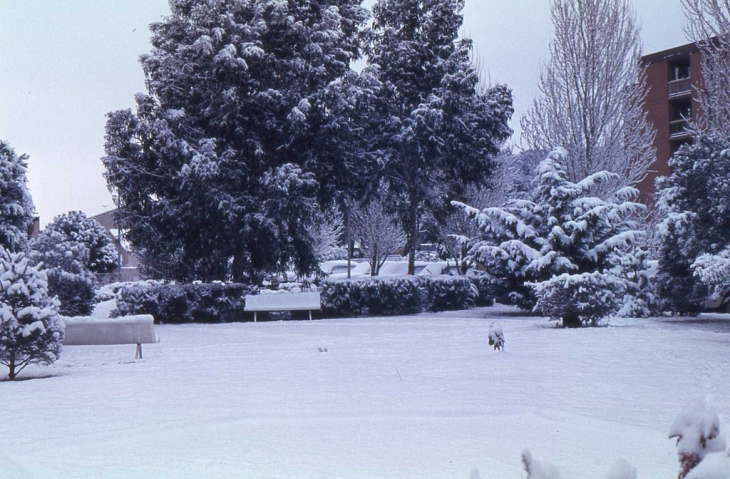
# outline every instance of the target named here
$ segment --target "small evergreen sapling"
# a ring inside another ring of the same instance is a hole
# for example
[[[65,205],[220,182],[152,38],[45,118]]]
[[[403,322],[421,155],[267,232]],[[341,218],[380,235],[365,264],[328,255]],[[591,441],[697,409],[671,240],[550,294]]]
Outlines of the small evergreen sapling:
[[[14,380],[19,372],[30,364],[48,365],[54,362],[60,355],[65,326],[58,314],[58,300],[47,295],[47,278],[45,272],[38,267],[32,265],[24,253],[10,253],[0,247],[0,363],[9,368],[9,379]]]
[[[504,339],[504,335],[501,323],[497,322],[491,324],[489,329],[488,340],[488,344],[498,351],[504,349],[505,340]]]

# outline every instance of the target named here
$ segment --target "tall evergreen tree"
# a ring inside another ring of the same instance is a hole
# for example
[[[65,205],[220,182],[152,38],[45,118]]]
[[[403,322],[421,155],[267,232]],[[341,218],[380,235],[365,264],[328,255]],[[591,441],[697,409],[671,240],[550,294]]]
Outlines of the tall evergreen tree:
[[[34,208],[31,196],[27,186],[26,172],[27,168],[27,155],[18,156],[14,150],[6,143],[0,140],[0,246],[10,251],[18,251],[22,249],[27,239],[28,229],[33,220]]]
[[[470,183],[483,182],[490,175],[494,159],[503,143],[512,133],[507,123],[513,113],[511,92],[503,85],[480,91],[478,71],[471,59],[472,42],[467,39],[459,40],[458,33],[463,21],[461,13],[465,0],[379,0],[373,8],[374,22],[368,62],[379,69],[382,85],[378,95],[379,146],[383,159],[391,206],[399,213],[408,241],[409,273],[413,274],[420,222],[425,210],[439,209]]]
[[[171,0],[171,16],[151,26],[153,51],[141,59],[149,92],[138,95],[136,112],[120,111],[108,115],[105,163],[107,181],[118,202],[121,221],[148,274],[181,280],[212,279],[260,280],[264,271],[293,267],[303,273],[313,267],[315,260],[306,226],[314,212],[316,195],[333,197],[325,182],[317,183],[314,175],[335,177],[357,168],[352,163],[321,166],[325,162],[366,160],[355,155],[338,156],[342,144],[333,146],[330,133],[339,130],[345,138],[356,120],[351,108],[370,84],[368,78],[353,77],[349,64],[360,55],[359,29],[368,17],[359,0]]]
[[[665,215],[665,219],[658,225],[661,244],[659,249],[658,276],[658,291],[668,309],[677,314],[695,314],[700,311],[702,302],[707,298],[708,288],[694,274],[692,266],[701,255],[717,255],[730,246],[730,141],[716,136],[700,136],[694,145],[684,145],[669,162],[672,174],[657,180],[658,196],[658,206]]]

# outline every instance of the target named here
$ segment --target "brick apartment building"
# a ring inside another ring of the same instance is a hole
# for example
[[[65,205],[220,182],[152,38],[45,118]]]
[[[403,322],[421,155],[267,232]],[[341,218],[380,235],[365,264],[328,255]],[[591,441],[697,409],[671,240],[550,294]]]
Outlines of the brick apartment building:
[[[646,67],[648,91],[645,105],[649,120],[656,128],[656,137],[654,142],[657,158],[647,178],[638,185],[643,201],[652,201],[654,197],[654,182],[657,176],[669,175],[668,161],[681,145],[692,142],[692,137],[688,130],[687,119],[697,115],[699,106],[695,98],[696,89],[700,87],[702,82],[701,53],[696,44],[691,43],[643,56],[642,60]]]

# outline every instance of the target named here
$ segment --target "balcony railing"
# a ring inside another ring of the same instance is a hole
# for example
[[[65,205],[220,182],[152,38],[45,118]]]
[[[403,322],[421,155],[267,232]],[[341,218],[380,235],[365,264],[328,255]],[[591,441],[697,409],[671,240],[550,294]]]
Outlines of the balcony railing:
[[[669,97],[674,97],[679,96],[686,95],[691,93],[691,80],[688,78],[684,79],[676,80],[669,82],[668,87]]]
[[[689,125],[688,121],[683,119],[670,122],[669,126],[670,128],[670,138],[679,138],[690,135]]]

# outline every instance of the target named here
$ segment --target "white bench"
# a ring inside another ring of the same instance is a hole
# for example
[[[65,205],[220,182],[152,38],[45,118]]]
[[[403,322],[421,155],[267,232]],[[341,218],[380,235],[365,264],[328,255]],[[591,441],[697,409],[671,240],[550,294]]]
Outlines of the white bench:
[[[321,309],[320,292],[303,292],[301,293],[279,293],[252,295],[246,295],[244,311],[250,311],[254,312],[254,322],[257,322],[257,312],[288,311],[309,311],[309,320],[312,320],[312,311]]]
[[[63,343],[65,346],[90,345],[137,344],[135,359],[142,359],[142,344],[155,343],[159,342],[154,330],[154,318],[150,315],[137,315],[105,319],[82,317],[63,318],[66,325],[65,336]]]

